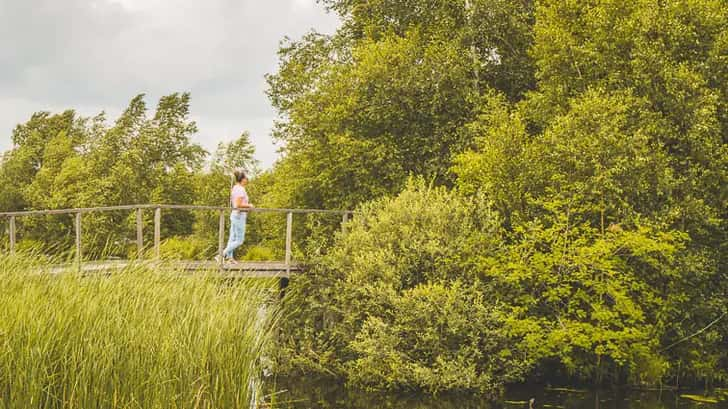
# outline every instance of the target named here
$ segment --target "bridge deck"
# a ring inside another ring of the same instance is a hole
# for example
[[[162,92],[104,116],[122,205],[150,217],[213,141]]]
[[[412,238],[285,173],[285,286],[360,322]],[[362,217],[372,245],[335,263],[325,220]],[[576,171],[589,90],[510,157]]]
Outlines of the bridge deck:
[[[177,270],[188,272],[219,272],[226,276],[257,278],[278,278],[287,277],[301,271],[301,267],[295,263],[288,266],[283,262],[251,261],[232,263],[226,263],[221,267],[216,261],[170,261],[158,262],[148,261],[140,262],[121,260],[113,260],[109,261],[95,261],[82,263],[80,271],[84,273],[97,273],[110,272],[137,265],[153,268],[161,268]],[[68,264],[51,267],[50,272],[54,274],[79,270],[76,264]]]

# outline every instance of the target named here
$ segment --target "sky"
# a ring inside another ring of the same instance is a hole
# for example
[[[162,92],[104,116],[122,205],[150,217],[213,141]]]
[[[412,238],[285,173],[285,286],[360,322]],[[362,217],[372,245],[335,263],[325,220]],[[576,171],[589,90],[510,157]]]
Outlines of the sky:
[[[338,16],[329,13],[314,0],[0,0],[0,151],[11,149],[11,130],[38,111],[60,112],[72,108],[88,117],[105,110],[109,121],[114,121],[135,95],[144,93],[150,111],[155,106],[159,97],[175,92],[191,92],[191,113],[200,130],[193,140],[211,152],[222,141],[231,141],[247,129],[256,148],[256,156],[264,168],[270,167],[278,155],[270,134],[276,114],[265,94],[265,74],[275,72],[278,65],[277,52],[280,41],[286,36],[296,39],[312,29],[324,33],[333,33],[339,24]]]

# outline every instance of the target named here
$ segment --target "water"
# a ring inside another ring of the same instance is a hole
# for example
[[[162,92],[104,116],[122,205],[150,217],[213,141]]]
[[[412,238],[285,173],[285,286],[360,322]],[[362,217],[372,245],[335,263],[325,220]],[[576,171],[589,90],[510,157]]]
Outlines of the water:
[[[676,393],[669,391],[594,391],[570,389],[554,389],[541,386],[523,386],[508,388],[504,398],[491,403],[487,398],[468,395],[446,395],[434,397],[412,394],[390,394],[370,393],[347,389],[332,382],[309,380],[280,380],[271,388],[276,391],[274,396],[269,396],[265,401],[274,403],[273,409],[374,409],[378,408],[399,409],[529,409],[528,400],[535,398],[534,409],[728,409],[728,401],[724,400],[715,404],[701,404],[678,396],[689,392]]]

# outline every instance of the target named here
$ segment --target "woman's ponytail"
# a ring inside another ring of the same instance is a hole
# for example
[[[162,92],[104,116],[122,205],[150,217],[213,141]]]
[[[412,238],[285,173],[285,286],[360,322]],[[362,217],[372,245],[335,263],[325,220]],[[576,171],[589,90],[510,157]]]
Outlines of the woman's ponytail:
[[[239,169],[236,169],[233,174],[235,179],[236,183],[240,183],[242,180],[247,178],[247,177],[244,171]]]

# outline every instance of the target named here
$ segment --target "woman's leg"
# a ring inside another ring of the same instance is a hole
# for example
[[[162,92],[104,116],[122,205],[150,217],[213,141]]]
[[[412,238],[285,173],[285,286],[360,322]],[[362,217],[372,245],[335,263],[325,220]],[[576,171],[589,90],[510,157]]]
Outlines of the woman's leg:
[[[245,234],[246,220],[245,216],[232,216],[231,219],[230,237],[229,238],[228,244],[223,254],[227,258],[233,258],[234,252],[237,248],[243,244]]]
[[[235,217],[231,216],[230,219],[231,223],[230,227],[229,238],[225,249],[223,253],[224,258],[232,258],[234,251],[237,247],[237,240],[238,242],[237,234],[237,230],[235,227],[236,222]]]

